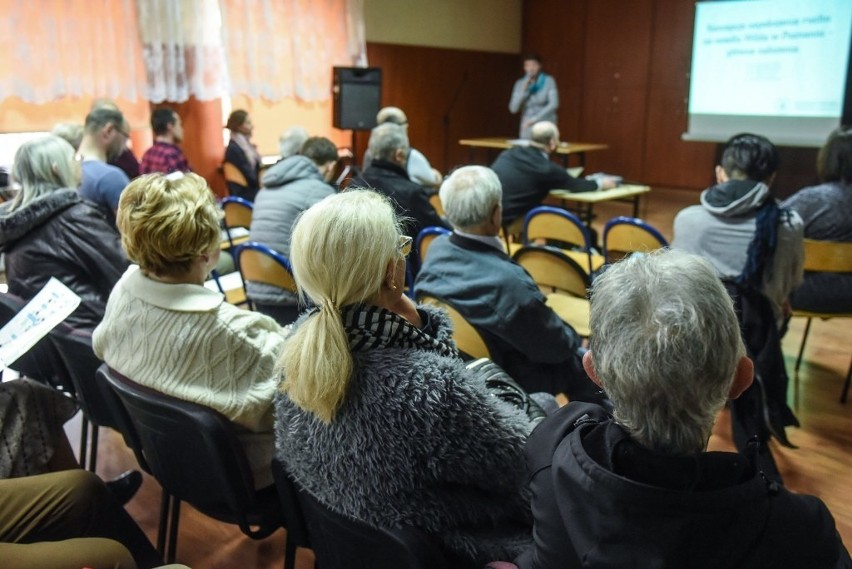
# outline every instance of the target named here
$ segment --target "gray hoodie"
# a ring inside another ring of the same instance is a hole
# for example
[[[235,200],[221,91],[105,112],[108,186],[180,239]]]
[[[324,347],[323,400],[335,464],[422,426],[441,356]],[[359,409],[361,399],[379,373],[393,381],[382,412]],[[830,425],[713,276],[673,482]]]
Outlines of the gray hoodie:
[[[678,213],[674,221],[674,239],[671,247],[704,257],[711,262],[721,278],[734,278],[741,274],[746,264],[749,245],[754,237],[756,213],[767,199],[773,199],[766,184],[749,180],[732,180],[705,190],[701,195],[701,204],[686,208]],[[803,222],[797,213],[791,212],[778,226],[778,239],[772,263],[764,275],[762,292],[770,299],[777,318],[781,318],[783,305],[792,290],[801,282],[803,273]]]
[[[295,221],[299,214],[326,197],[335,193],[335,189],[325,181],[314,163],[307,157],[298,155],[286,158],[271,167],[262,177],[262,188],[255,199],[249,239],[263,244],[288,257],[292,229]],[[273,286],[250,282],[246,286],[248,296],[254,301],[269,304],[292,304],[296,302],[295,295]]]

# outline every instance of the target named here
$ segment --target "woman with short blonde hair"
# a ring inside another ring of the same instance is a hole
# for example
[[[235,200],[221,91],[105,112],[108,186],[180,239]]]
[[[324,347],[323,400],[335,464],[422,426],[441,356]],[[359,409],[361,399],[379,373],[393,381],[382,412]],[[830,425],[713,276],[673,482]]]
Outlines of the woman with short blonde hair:
[[[404,295],[406,256],[411,248],[411,238],[400,233],[400,224],[388,199],[369,190],[351,190],[328,197],[308,209],[296,223],[291,244],[291,262],[300,293],[317,305],[297,323],[281,354],[282,392],[276,401],[277,455],[300,484],[331,509],[381,527],[416,525],[442,542],[449,555],[465,566],[515,555],[530,542],[530,527],[522,449],[532,425],[526,414],[488,394],[483,380],[468,370],[458,356],[447,315],[434,307],[416,305]]]
[[[111,294],[104,319],[93,334],[95,353],[115,370],[137,382],[167,394],[213,408],[234,422],[253,471],[256,488],[264,487],[272,483],[269,467],[273,448],[272,400],[278,386],[273,367],[286,333],[269,317],[240,309],[225,302],[222,294],[205,288],[204,282],[219,258],[219,216],[213,195],[203,178],[193,174],[147,174],[132,181],[121,196],[117,213],[117,222],[127,254],[137,264],[128,269]]]

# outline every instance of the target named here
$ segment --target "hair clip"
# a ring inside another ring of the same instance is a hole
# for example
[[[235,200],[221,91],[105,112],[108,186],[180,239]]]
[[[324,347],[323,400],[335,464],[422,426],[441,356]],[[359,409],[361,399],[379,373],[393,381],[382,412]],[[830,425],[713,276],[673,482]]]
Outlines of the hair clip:
[[[165,176],[165,179],[169,181],[176,181],[181,179],[184,177],[184,173],[180,171],[177,171],[170,173]]]

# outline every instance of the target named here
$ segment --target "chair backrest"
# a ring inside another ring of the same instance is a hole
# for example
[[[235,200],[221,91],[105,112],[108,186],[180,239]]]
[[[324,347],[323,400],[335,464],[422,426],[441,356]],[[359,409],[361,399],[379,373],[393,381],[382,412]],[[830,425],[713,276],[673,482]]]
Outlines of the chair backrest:
[[[544,239],[552,241],[558,241],[580,247],[585,251],[590,251],[591,243],[588,230],[581,220],[574,214],[566,210],[550,206],[539,206],[529,211],[525,218],[523,234],[523,244],[528,245],[536,239]]]
[[[558,249],[544,246],[527,245],[517,250],[512,258],[525,269],[539,286],[549,287],[556,291],[564,292],[577,297],[586,298],[589,285],[589,279],[584,269],[573,260]]]
[[[234,427],[226,417],[211,408],[172,397],[141,385],[112,370],[105,377],[120,398],[138,434],[143,453],[152,473],[166,492],[177,499],[187,502],[210,517],[238,525],[246,535],[258,539],[268,535],[281,524],[280,514],[277,520],[259,519],[256,515],[264,509],[256,501],[253,478],[244,450],[237,437]],[[254,524],[260,524],[261,528],[253,529]]]
[[[109,409],[113,424],[112,427],[121,434],[126,444],[133,452],[141,468],[150,475],[152,472],[145,458],[140,437],[125,406],[112,386],[113,382],[118,380],[113,377],[118,374],[104,363],[98,369],[91,387],[92,391],[96,391],[97,395],[95,400],[97,404]]]
[[[256,242],[248,242],[238,247],[236,255],[237,265],[244,282],[250,281],[275,286],[296,293],[297,289],[289,261],[284,255],[266,246]]]
[[[249,228],[251,224],[253,212],[253,206],[251,202],[242,198],[236,197],[227,197],[222,200],[221,204],[224,215],[224,224],[226,229],[241,227],[244,228]]]
[[[315,553],[317,566],[326,569],[431,569],[451,567],[444,554],[423,531],[411,526],[396,528],[380,528],[333,511],[321,503],[295,481],[281,462],[273,460],[273,473],[287,519],[288,540],[293,537],[298,544],[311,547]]]
[[[51,331],[48,337],[54,345],[68,370],[76,392],[78,401],[83,411],[91,422],[98,426],[110,427],[120,431],[119,420],[115,418],[114,406],[115,396],[105,397],[105,392],[101,387],[106,387],[106,393],[110,392],[108,386],[102,386],[97,378],[97,372],[102,363],[94,353],[91,334],[85,331],[75,330],[64,324],[60,324]]]
[[[431,226],[421,230],[416,239],[416,246],[421,264],[425,261],[427,251],[432,242],[439,236],[451,234],[451,231],[443,227]]]
[[[614,262],[633,252],[647,252],[669,246],[668,242],[657,229],[638,218],[620,216],[610,220],[605,226],[603,236],[603,243],[604,255],[608,262]]]
[[[484,339],[475,327],[468,322],[454,307],[445,301],[437,298],[425,295],[420,295],[419,302],[437,306],[447,311],[453,326],[453,338],[459,350],[472,359],[487,358],[491,359],[491,354]]]
[[[229,162],[223,162],[222,167],[222,171],[226,182],[234,183],[246,187],[248,186],[248,181],[236,165]]]
[[[437,191],[429,196],[429,201],[435,211],[438,215],[442,217],[446,214]]]
[[[838,242],[804,239],[804,270],[818,272],[852,272],[852,242]]]
[[[50,341],[49,336],[40,340],[27,352],[8,366],[27,377],[69,393],[75,396],[75,388],[70,374],[55,345]],[[26,301],[9,293],[0,293],[0,326],[5,325],[26,305]]]

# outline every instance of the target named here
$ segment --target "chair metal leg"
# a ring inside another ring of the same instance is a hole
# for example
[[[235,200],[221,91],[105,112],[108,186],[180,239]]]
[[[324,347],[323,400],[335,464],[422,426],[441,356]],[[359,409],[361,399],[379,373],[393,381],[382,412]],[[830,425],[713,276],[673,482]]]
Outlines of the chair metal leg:
[[[166,551],[166,535],[168,528],[169,514],[171,503],[171,496],[162,488],[161,499],[161,504],[156,547],[158,552],[162,555],[165,561]]]
[[[83,413],[81,423],[81,435],[79,451],[79,460],[81,468],[86,469],[86,464],[88,448],[89,428],[89,420],[85,413]]]
[[[168,553],[166,562],[170,564],[175,562],[178,536],[178,531],[180,512],[180,506],[181,502],[178,498],[174,497],[172,499],[171,520],[169,526],[169,536]]]
[[[852,382],[852,361],[850,361],[850,366],[847,374],[842,392],[840,399],[840,402],[844,404],[847,402],[847,398],[850,387],[850,382]]]
[[[99,426],[92,423],[91,426],[90,447],[88,465],[88,470],[96,474],[98,443],[99,431]]]
[[[797,360],[795,366],[795,371],[798,372],[803,357],[803,353],[805,348],[806,340],[807,340],[812,319],[811,318],[807,318],[806,326],[803,334],[802,341],[799,352]]]
[[[284,569],[294,569],[295,567],[296,545],[295,541],[289,533],[286,538],[285,554],[284,561]]]

